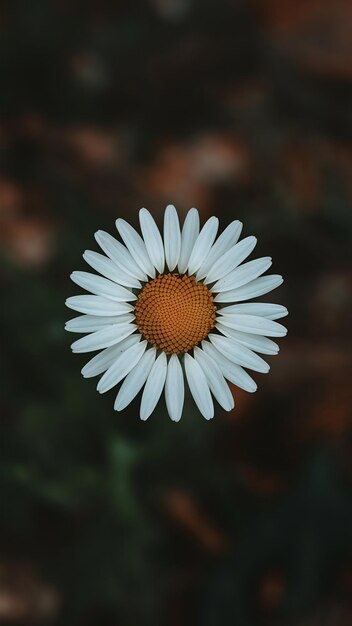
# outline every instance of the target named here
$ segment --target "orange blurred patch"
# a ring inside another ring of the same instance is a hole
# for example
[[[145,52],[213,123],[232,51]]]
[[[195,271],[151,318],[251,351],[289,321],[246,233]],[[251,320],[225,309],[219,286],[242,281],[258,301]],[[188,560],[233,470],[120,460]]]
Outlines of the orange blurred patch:
[[[54,245],[55,241],[56,229],[51,221],[45,218],[33,217],[19,217],[14,220],[9,221],[1,233],[0,240],[5,253],[13,262],[21,266],[30,267],[39,267],[43,265],[52,257],[55,247]]]
[[[252,465],[248,464],[238,464],[236,467],[236,479],[240,482],[250,491],[255,494],[261,496],[272,496],[281,492],[285,486],[285,482],[283,477],[277,473],[260,470]]]
[[[278,155],[278,160],[280,176],[280,183],[283,187],[286,196],[292,198],[295,206],[299,207],[306,213],[316,213],[320,208],[322,196],[322,180],[323,172],[316,151],[304,141],[300,142],[286,143],[283,149]]]
[[[22,208],[23,204],[23,195],[19,187],[12,181],[6,178],[0,178],[0,225],[2,230],[6,221],[18,215]]]
[[[66,143],[73,152],[76,157],[85,165],[93,167],[109,167],[117,164],[121,156],[121,152],[120,139],[117,133],[110,130],[106,131],[100,128],[85,127],[69,132],[66,137]]]
[[[56,616],[59,606],[59,596],[56,590],[51,586],[42,581],[38,573],[33,565],[12,560],[1,560],[0,565],[0,624],[21,622],[28,623],[33,621],[51,619]]]
[[[231,392],[235,400],[235,406],[233,410],[226,413],[225,418],[230,421],[240,421],[243,417],[247,415],[254,402],[253,394],[251,394],[239,388],[235,385],[229,382],[228,384],[231,390]]]
[[[278,571],[269,571],[263,576],[259,586],[258,595],[258,600],[259,608],[264,611],[271,611],[277,608],[282,601],[286,586],[286,581],[282,573]]]
[[[219,554],[225,551],[228,545],[228,541],[224,534],[211,523],[200,509],[193,497],[184,491],[178,490],[174,490],[165,495],[164,500],[164,506],[169,516],[184,530],[195,538],[202,548],[213,554]]]
[[[249,0],[251,4],[260,17],[263,23],[282,53],[306,70],[316,75],[321,75],[346,80],[350,80],[352,76],[352,68],[351,64],[352,50],[351,36],[352,6],[350,0],[302,0],[298,1],[290,0],[283,2],[279,0]]]
[[[352,429],[352,414],[351,410],[352,402],[352,393],[350,385],[350,381],[346,381],[346,385],[341,384],[337,386],[334,384],[326,390],[322,397],[314,407],[306,427],[306,435],[311,436],[318,436],[329,439],[335,437],[339,437]]]
[[[219,134],[207,134],[199,136],[192,141],[185,143],[169,143],[162,148],[156,160],[146,172],[143,182],[149,193],[158,197],[164,201],[169,202],[171,197],[173,203],[188,206],[201,206],[205,208],[209,205],[212,188],[217,184],[239,180],[244,176],[248,166],[248,155],[247,150],[243,143],[238,139]]]

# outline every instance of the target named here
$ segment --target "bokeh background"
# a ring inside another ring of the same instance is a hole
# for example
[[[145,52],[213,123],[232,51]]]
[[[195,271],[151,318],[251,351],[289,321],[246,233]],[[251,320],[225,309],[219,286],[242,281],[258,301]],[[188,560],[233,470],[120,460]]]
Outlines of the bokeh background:
[[[104,626],[351,626],[352,620],[351,306],[352,154],[352,5],[350,0],[61,0],[2,0],[0,8],[0,158],[1,328],[0,623],[5,625]],[[119,215],[136,224],[139,207],[147,206],[160,222],[167,203],[175,203],[182,217],[192,205],[199,209],[203,220],[216,213],[224,226],[236,217],[245,223],[244,233],[258,236],[257,254],[274,256],[273,272],[285,275],[285,285],[266,299],[289,306],[289,334],[268,376],[256,375],[260,390],[252,396],[235,388],[236,409],[228,415],[218,407],[214,421],[204,422],[190,401],[179,425],[169,422],[163,403],[146,424],[139,421],[137,400],[122,414],[113,413],[113,392],[100,397],[93,381],[81,379],[80,369],[87,358],[69,352],[74,337],[63,332],[64,321],[74,315],[64,307],[64,298],[78,291],[68,278],[72,269],[85,269],[81,254],[87,248],[97,249],[92,235],[99,227],[114,234],[114,221]]]

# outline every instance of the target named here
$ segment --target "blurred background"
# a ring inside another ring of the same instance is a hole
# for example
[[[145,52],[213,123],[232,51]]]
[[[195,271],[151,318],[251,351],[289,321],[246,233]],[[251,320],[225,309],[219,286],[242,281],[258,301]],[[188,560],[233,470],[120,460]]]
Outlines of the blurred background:
[[[64,0],[2,0],[0,8],[0,229],[2,294],[1,325],[0,623],[5,625],[102,626],[350,626],[352,622],[351,290],[352,168],[352,5],[350,0]],[[285,275],[285,285],[265,299],[289,307],[289,334],[268,376],[255,375],[260,389],[253,396],[234,388],[236,407],[229,415],[218,407],[213,422],[203,420],[190,402],[179,425],[171,423],[162,404],[146,424],[139,421],[139,399],[121,414],[113,412],[114,392],[99,396],[93,381],[81,379],[80,370],[89,357],[71,354],[69,346],[76,337],[63,332],[64,321],[75,315],[64,307],[65,298],[78,292],[68,277],[73,269],[85,269],[81,254],[87,248],[97,249],[92,235],[99,228],[113,232],[118,215],[136,224],[139,207],[147,206],[160,222],[167,203],[175,203],[182,218],[192,205],[200,209],[202,220],[218,214],[223,228],[235,218],[244,221],[244,233],[258,236],[257,256],[273,255],[273,272]]]

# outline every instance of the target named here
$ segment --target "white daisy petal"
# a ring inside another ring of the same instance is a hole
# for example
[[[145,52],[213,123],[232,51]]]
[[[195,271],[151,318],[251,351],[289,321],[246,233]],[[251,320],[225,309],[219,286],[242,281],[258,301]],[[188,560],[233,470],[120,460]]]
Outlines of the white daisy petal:
[[[136,300],[136,295],[131,291],[120,285],[100,276],[86,272],[80,271],[74,271],[71,275],[71,280],[84,289],[96,295],[99,295],[117,301],[131,301]]]
[[[178,356],[174,353],[169,360],[168,365],[165,386],[165,397],[167,409],[171,420],[178,422],[180,420],[182,413],[184,401],[184,378],[182,368]]]
[[[185,273],[194,244],[199,234],[199,222],[200,224],[198,209],[193,208],[188,211],[185,219],[182,230],[180,254],[178,264],[178,269],[181,274]]]
[[[272,264],[272,259],[269,257],[263,257],[244,264],[237,268],[215,283],[215,284],[211,289],[212,292],[223,292],[232,290],[241,286],[255,279],[267,270]]]
[[[249,256],[256,246],[257,240],[255,236],[249,236],[238,243],[220,257],[209,271],[204,281],[205,285],[216,281],[230,273],[232,271]]]
[[[264,317],[273,320],[279,319],[288,315],[288,311],[286,307],[276,304],[255,302],[253,303],[236,304],[218,309],[217,314],[224,316],[230,315],[234,313],[253,315]]]
[[[121,381],[133,368],[138,362],[144,353],[147,346],[147,341],[142,341],[131,346],[118,356],[117,358],[101,378],[97,386],[97,390],[101,393],[105,393]]]
[[[226,379],[240,388],[248,392],[252,393],[257,390],[257,384],[242,367],[234,363],[228,359],[221,353],[208,341],[202,341],[202,349],[217,363]]]
[[[116,221],[116,227],[131,255],[142,270],[144,272],[152,278],[155,278],[155,269],[149,257],[144,241],[134,228],[122,218],[118,218]]]
[[[254,280],[238,288],[225,292],[220,293],[214,298],[215,302],[239,302],[264,295],[280,286],[283,282],[282,276],[278,275],[269,275]]]
[[[100,296],[90,295],[80,295],[67,298],[66,302],[66,306],[79,312],[93,315],[104,316],[121,315],[129,312],[133,310],[133,306],[128,303],[109,300]]]
[[[161,353],[154,363],[150,372],[143,391],[140,410],[140,417],[144,422],[151,415],[160,397],[163,390],[167,373],[167,360],[165,352],[161,352]]]
[[[279,346],[274,342],[266,337],[245,332],[238,331],[219,322],[215,326],[222,334],[235,340],[250,349],[261,354],[274,355],[278,354],[279,350]]]
[[[194,274],[200,267],[202,263],[208,255],[216,236],[219,224],[219,220],[215,217],[211,217],[206,222],[200,232],[194,244],[189,261],[187,270],[189,275]]]
[[[185,372],[186,374],[188,385],[194,400],[199,410],[204,417],[209,420],[214,417],[214,408],[208,384],[204,372],[200,366],[190,354],[186,353],[184,357]]]
[[[181,247],[181,235],[178,215],[174,205],[168,205],[165,210],[164,219],[164,239],[165,257],[167,265],[170,271],[174,270],[179,260]]]
[[[145,351],[139,361],[126,377],[121,386],[115,401],[114,408],[116,411],[120,411],[130,404],[130,403],[135,397],[143,386],[150,372],[156,357],[156,348],[152,348]]]
[[[102,275],[109,279],[126,287],[135,288],[141,288],[141,283],[135,278],[127,273],[115,264],[112,260],[94,251],[86,250],[83,255],[84,260],[94,269]]]
[[[118,324],[116,325],[108,326],[79,339],[72,343],[71,348],[74,353],[84,353],[102,349],[117,344],[130,335],[136,330],[137,326],[133,324]]]
[[[271,305],[274,307],[275,306],[275,314],[274,311],[269,315],[267,313],[266,317],[269,319],[273,320],[277,320],[282,318],[288,316],[289,312],[285,306],[277,305]]]
[[[139,266],[136,262],[127,248],[107,232],[99,230],[94,235],[98,244],[108,257],[129,275],[142,281],[147,281],[147,275]]]
[[[271,367],[259,356],[249,349],[230,338],[210,333],[208,337],[214,346],[227,358],[231,361],[246,368],[263,373],[267,373]]]
[[[205,278],[210,270],[220,257],[237,243],[242,231],[243,225],[239,220],[235,220],[227,226],[227,227],[214,243],[209,253],[202,263],[196,275],[197,280],[201,280]]]
[[[218,402],[226,411],[231,411],[234,407],[234,399],[230,390],[219,367],[215,361],[199,347],[194,347],[194,357],[196,361],[200,366],[204,373],[211,391]]]
[[[142,208],[139,213],[139,218],[141,230],[148,254],[151,261],[160,274],[164,271],[165,259],[163,242],[158,228],[153,218],[148,210],[144,208]]]
[[[89,378],[100,374],[107,370],[116,360],[120,355],[132,346],[138,343],[141,337],[137,335],[131,335],[120,343],[111,347],[107,348],[96,355],[85,365],[81,371],[84,378]]]
[[[115,324],[123,324],[128,322],[132,322],[135,318],[132,312],[118,316],[105,316],[85,315],[81,315],[66,322],[65,327],[66,331],[78,333],[90,333],[101,329],[101,328]]]
[[[270,337],[284,337],[287,333],[287,329],[282,325],[276,322],[263,317],[244,314],[232,314],[221,317],[221,322],[227,326],[241,332],[267,336]]]

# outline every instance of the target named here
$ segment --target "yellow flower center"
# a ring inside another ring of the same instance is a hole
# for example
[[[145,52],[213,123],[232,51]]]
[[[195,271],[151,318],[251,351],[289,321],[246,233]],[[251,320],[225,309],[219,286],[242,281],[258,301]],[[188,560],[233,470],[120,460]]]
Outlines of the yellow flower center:
[[[208,336],[209,332],[215,326],[216,308],[212,295],[207,286],[197,281],[194,276],[171,274],[161,274],[146,284],[138,296],[135,307],[135,316],[139,331],[153,346],[169,354],[189,351],[193,347]]]

